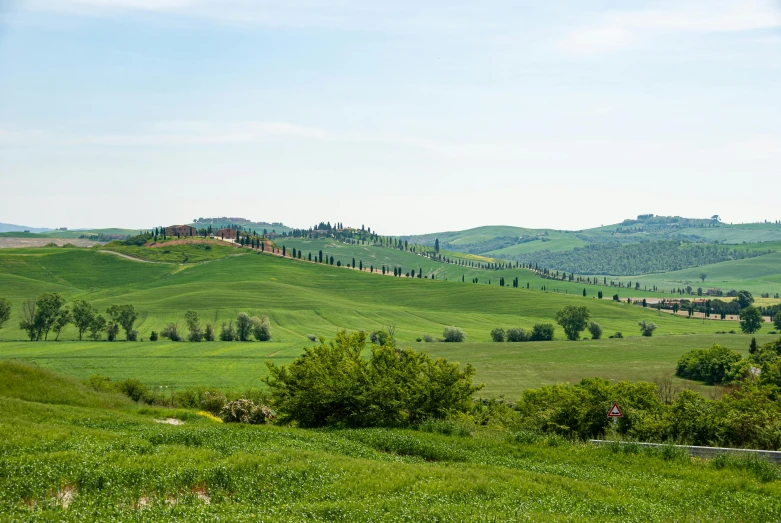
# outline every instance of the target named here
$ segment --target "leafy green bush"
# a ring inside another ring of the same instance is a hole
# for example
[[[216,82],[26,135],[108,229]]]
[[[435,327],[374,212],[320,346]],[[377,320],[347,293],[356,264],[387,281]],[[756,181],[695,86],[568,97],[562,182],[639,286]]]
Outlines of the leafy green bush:
[[[383,330],[377,330],[371,332],[369,336],[370,342],[376,345],[383,346],[392,344],[392,339],[390,335],[387,331]]]
[[[367,360],[360,355],[366,346],[366,335],[363,331],[347,335],[343,330],[329,344],[322,341],[317,345],[304,349],[304,354],[285,367],[268,362],[270,375],[265,379],[282,421],[295,422],[305,427],[340,426],[397,426],[417,423],[426,419],[443,419],[454,412],[468,412],[471,406],[470,397],[481,387],[471,384],[475,369],[469,364],[462,370],[457,363],[450,363],[443,359],[432,360],[427,354],[409,349],[397,350],[388,346],[371,346],[371,357]]]
[[[600,325],[594,321],[591,321],[588,327],[589,332],[594,340],[598,340],[602,337],[603,331]]]
[[[491,332],[490,334],[493,342],[504,342],[505,340],[505,332],[503,328],[494,328]]]
[[[688,351],[679,359],[676,369],[676,375],[683,378],[704,382],[708,384],[719,384],[731,381],[736,378],[736,374],[743,359],[739,353],[715,343],[710,349],[696,349]]]
[[[444,328],[443,334],[443,338],[445,342],[463,342],[466,338],[466,334],[460,328],[452,326]]]
[[[507,330],[507,342],[525,342],[530,341],[531,335],[521,328],[511,328]]]
[[[267,341],[271,340],[271,328],[269,320],[267,316],[264,315],[260,318],[256,316],[251,318],[252,333],[257,341]]]
[[[181,341],[181,337],[178,331],[178,324],[174,323],[170,323],[161,331],[160,336],[168,339],[175,342]]]
[[[530,341],[552,341],[554,337],[555,327],[551,324],[537,324],[533,326],[530,338]]]
[[[227,323],[223,322],[222,324],[221,329],[219,336],[220,341],[234,341],[236,338],[236,332],[232,321]]]
[[[637,323],[641,331],[641,335],[645,337],[650,337],[654,334],[652,333],[657,329],[657,325],[655,323],[646,321],[647,320],[643,320]]]
[[[158,341],[158,333],[155,331],[151,331],[149,339],[154,342],[154,341]]]

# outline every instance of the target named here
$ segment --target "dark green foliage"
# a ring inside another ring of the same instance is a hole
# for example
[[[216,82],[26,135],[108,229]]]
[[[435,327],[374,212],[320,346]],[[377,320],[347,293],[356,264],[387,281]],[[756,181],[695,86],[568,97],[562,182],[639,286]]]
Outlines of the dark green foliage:
[[[526,342],[531,340],[531,334],[526,332],[523,328],[511,328],[507,330],[507,342]]]
[[[702,381],[710,385],[729,382],[740,377],[742,357],[739,353],[724,347],[714,344],[711,348],[690,350],[679,358],[675,374],[680,377],[697,381]]]
[[[445,342],[456,342],[456,343],[465,341],[466,335],[463,330],[457,327],[451,326],[444,328],[443,334],[443,338]]]
[[[11,309],[11,303],[8,299],[4,298],[0,298],[0,330],[6,322],[10,319]]]
[[[739,305],[741,310],[746,308],[750,306],[754,303],[754,299],[752,294],[748,291],[744,290],[740,290],[737,294],[736,299]]]
[[[74,300],[71,308],[72,312],[72,321],[79,333],[79,340],[82,340],[83,334],[93,325],[99,313],[96,307],[83,300]]]
[[[613,402],[619,403],[625,416],[617,422],[617,433],[628,439],[652,442],[675,442],[680,444],[766,449],[781,449],[781,403],[774,400],[775,388],[749,385],[725,395],[719,400],[708,400],[690,390],[679,391],[668,403],[660,400],[660,389],[656,384],[642,382],[632,383],[624,381],[613,384],[606,379],[583,379],[579,384],[549,386],[526,391],[516,405],[524,428],[544,433],[557,433],[569,438],[587,439],[605,436],[611,432],[610,422],[606,415]]]
[[[535,262],[540,266],[571,273],[625,276],[673,271],[733,260],[747,259],[768,254],[769,250],[742,250],[719,245],[696,243],[686,243],[679,240],[658,240],[624,244],[613,242],[589,244],[583,247],[577,247],[571,251],[553,252],[545,250],[513,256],[521,262]]]
[[[138,313],[135,309],[133,305],[127,304],[121,305],[113,305],[108,308],[106,312],[111,318],[112,322],[121,326],[125,332],[127,341],[131,341],[131,334],[133,331],[133,327],[138,317]]]
[[[185,313],[185,321],[187,324],[189,332],[188,340],[192,342],[199,342],[203,340],[204,335],[199,323],[199,320],[197,312],[192,310]]]
[[[255,316],[250,319],[252,333],[257,341],[267,341],[271,340],[271,328],[269,320],[267,316],[263,315],[262,317]]]
[[[236,322],[236,339],[239,341],[249,341],[250,336],[252,331],[252,322],[250,317],[244,311],[238,314]]]
[[[494,328],[491,332],[490,334],[493,342],[504,342],[505,340],[505,332],[503,328]]]
[[[468,411],[471,406],[471,395],[480,388],[472,384],[474,369],[468,364],[462,371],[457,363],[449,363],[443,359],[432,360],[428,355],[408,349],[396,350],[392,347],[373,345],[368,361],[360,356],[366,345],[366,335],[362,331],[349,335],[343,331],[327,344],[322,340],[317,346],[304,348],[304,354],[289,365],[280,367],[267,362],[271,374],[265,381],[269,386],[282,420],[308,427],[335,426],[400,426],[430,418],[442,419],[450,414]]]
[[[755,306],[749,306],[740,311],[740,326],[743,333],[752,334],[760,330],[761,330],[764,320],[760,311]]]
[[[20,322],[20,328],[26,332],[31,341],[44,340],[48,339],[48,333],[55,325],[61,315],[61,310],[65,303],[65,299],[58,293],[46,293],[39,296],[35,301],[29,300],[23,305],[22,314],[22,319]]]
[[[129,238],[121,242],[122,245],[129,246],[142,246],[149,242],[154,241],[155,239],[153,234],[143,233]]]
[[[530,338],[530,341],[552,341],[554,337],[554,333],[555,329],[552,324],[535,324],[533,327]]]
[[[208,323],[207,323],[205,328],[204,335],[204,340],[210,342],[215,340],[214,328],[212,324]]]
[[[657,329],[657,325],[655,323],[644,320],[637,323],[641,331],[641,335],[645,337],[651,337],[656,329]]]
[[[369,336],[371,343],[381,346],[393,345],[393,339],[387,331],[383,330],[377,330],[371,332]]]
[[[623,335],[619,330],[612,335],[608,337],[612,339],[617,338],[623,338]]]
[[[181,336],[178,332],[178,324],[174,323],[170,323],[161,331],[160,336],[168,339],[175,342],[181,341]]]
[[[222,341],[233,341],[237,339],[236,332],[232,320],[226,324],[225,322],[222,323],[221,330],[218,338]]]
[[[151,331],[149,338],[150,341],[155,342],[153,341],[158,341],[158,333],[155,331]]]
[[[594,321],[591,321],[589,324],[588,329],[592,337],[592,339],[597,340],[601,339],[603,331],[600,325]]]
[[[588,326],[588,322],[590,318],[590,314],[588,308],[584,306],[574,306],[570,305],[561,310],[556,313],[556,322],[563,327],[565,334],[569,340],[575,340],[579,339],[580,333]]]

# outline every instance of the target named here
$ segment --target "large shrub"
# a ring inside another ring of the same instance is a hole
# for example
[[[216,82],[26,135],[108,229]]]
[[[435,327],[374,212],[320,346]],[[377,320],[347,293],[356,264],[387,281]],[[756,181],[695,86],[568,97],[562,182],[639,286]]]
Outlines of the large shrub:
[[[295,422],[304,427],[339,426],[357,427],[364,426],[401,426],[431,418],[442,419],[455,412],[467,412],[471,407],[471,395],[481,387],[472,384],[474,369],[470,364],[462,368],[456,363],[450,363],[441,358],[434,360],[424,353],[406,349],[397,350],[392,347],[372,345],[369,360],[360,356],[366,347],[366,335],[363,331],[347,335],[343,330],[329,344],[323,341],[312,347],[305,347],[303,355],[284,367],[267,363],[271,374],[264,381],[269,385],[273,400],[282,421]]]
[[[180,341],[181,337],[178,331],[178,325],[175,323],[170,323],[161,331],[160,336],[164,338],[168,338],[171,341]]]
[[[264,315],[260,318],[256,316],[251,318],[252,333],[257,341],[267,341],[271,340],[271,328],[269,320],[267,316]]]
[[[505,340],[505,332],[503,328],[494,328],[491,332],[490,334],[493,342],[504,342]]]
[[[554,337],[555,327],[551,324],[537,324],[533,326],[530,338],[530,341],[552,341]]]
[[[601,339],[603,331],[600,325],[594,321],[591,321],[589,324],[588,329],[592,337],[592,339],[597,340]]]
[[[511,328],[507,330],[507,342],[523,342],[530,341],[531,335],[521,328]]]
[[[443,338],[445,342],[461,342],[465,341],[466,335],[460,328],[451,326],[444,328],[443,334]]]
[[[704,382],[708,384],[719,384],[737,379],[742,359],[740,354],[730,349],[714,344],[710,349],[696,349],[688,351],[679,359],[676,370],[676,375],[683,378]]]

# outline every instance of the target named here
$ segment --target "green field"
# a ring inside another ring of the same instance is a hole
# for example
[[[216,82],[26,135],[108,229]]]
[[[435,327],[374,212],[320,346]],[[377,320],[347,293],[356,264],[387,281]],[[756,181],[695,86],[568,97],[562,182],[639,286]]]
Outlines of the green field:
[[[222,241],[203,238],[204,239],[188,239],[184,244],[176,240],[155,242],[149,247],[124,245],[119,241],[114,241],[98,248],[99,250],[112,252],[146,261],[181,264],[208,262],[234,255],[241,254],[237,245]]]
[[[441,280],[396,278],[242,250],[243,254],[219,259],[210,263],[182,265],[132,261],[92,249],[7,249],[0,253],[0,281],[3,296],[13,301],[13,318],[0,333],[0,357],[26,359],[82,378],[99,373],[116,378],[136,377],[152,385],[178,387],[205,385],[234,389],[259,385],[267,360],[284,363],[299,355],[309,333],[330,338],[340,329],[372,331],[394,325],[400,344],[424,348],[433,355],[477,365],[478,379],[486,384],[485,395],[518,396],[525,388],[594,376],[633,380],[672,376],[677,358],[688,349],[706,347],[715,341],[745,351],[749,341],[741,335],[716,335],[717,331],[740,330],[735,322],[700,321],[663,314],[635,306],[595,298]],[[167,341],[131,343],[78,342],[75,327],[67,327],[58,342],[26,342],[18,324],[22,301],[45,292],[60,292],[69,299],[85,298],[102,310],[117,303],[131,303],[141,312],[138,327],[142,340],[172,321],[184,328],[183,314],[187,310],[197,310],[202,321],[218,326],[243,310],[252,315],[269,315],[274,340],[266,343],[172,343]],[[490,332],[494,327],[530,329],[535,323],[553,323],[556,311],[569,304],[586,305],[608,335],[620,330],[627,338],[596,341],[566,342],[559,328],[555,342],[515,344],[490,344]],[[458,326],[467,333],[467,344],[417,343],[426,333],[437,339],[448,324]],[[652,320],[660,326],[651,340],[639,337],[638,320]],[[376,252],[412,257],[422,262],[428,259],[391,249],[374,248]],[[335,244],[333,248],[360,249],[364,247]]]
[[[775,467],[736,460],[699,461],[671,449],[646,450],[633,446],[596,448],[586,444],[565,442],[562,438],[484,428],[458,437],[412,430],[371,429],[326,431],[216,423],[191,411],[137,407],[123,397],[93,391],[80,383],[26,366],[0,363],[0,513],[5,521],[455,521],[777,521],[781,516],[781,484]],[[155,422],[166,419],[178,422],[177,426]]]
[[[646,337],[573,342],[562,341],[521,343],[427,343],[405,342],[401,344],[453,361],[472,364],[477,368],[476,381],[485,384],[480,396],[517,399],[525,389],[565,382],[575,383],[586,377],[600,377],[613,380],[645,381],[672,378],[676,386],[705,390],[700,385],[673,377],[679,356],[690,349],[705,348],[717,343],[746,354],[751,336],[726,334]],[[262,387],[261,379],[269,374],[265,363],[286,364],[303,352],[301,347],[313,345],[309,342],[275,341],[265,343],[213,342],[189,343],[163,340],[154,343],[100,342],[8,342],[0,344],[0,357],[27,361],[83,379],[96,374],[104,375],[116,380],[136,378],[151,386],[174,390],[202,386],[241,392],[250,388]],[[762,344],[778,337],[771,335],[759,335],[756,340]]]

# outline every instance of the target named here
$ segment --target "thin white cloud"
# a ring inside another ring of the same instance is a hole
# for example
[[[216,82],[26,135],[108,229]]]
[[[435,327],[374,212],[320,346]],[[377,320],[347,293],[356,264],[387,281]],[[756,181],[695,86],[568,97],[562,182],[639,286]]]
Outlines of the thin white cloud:
[[[593,24],[574,29],[557,43],[558,50],[577,55],[598,54],[626,49],[637,44],[674,33],[693,33],[738,32],[781,27],[781,4],[773,0],[681,0],[683,1],[657,3],[655,8],[636,11],[614,11],[603,14]]]

